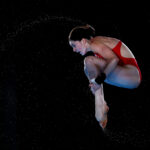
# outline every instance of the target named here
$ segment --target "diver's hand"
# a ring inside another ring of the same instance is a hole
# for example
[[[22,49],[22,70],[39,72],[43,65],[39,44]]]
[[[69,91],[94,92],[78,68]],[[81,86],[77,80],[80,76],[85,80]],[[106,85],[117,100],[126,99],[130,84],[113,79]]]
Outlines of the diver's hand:
[[[100,88],[101,88],[101,86],[95,82],[90,82],[89,87],[90,87],[93,94],[95,94],[96,91]]]
[[[95,80],[95,82],[99,84],[104,83],[104,81],[106,78],[106,74],[105,73],[101,73],[100,76],[98,76]]]

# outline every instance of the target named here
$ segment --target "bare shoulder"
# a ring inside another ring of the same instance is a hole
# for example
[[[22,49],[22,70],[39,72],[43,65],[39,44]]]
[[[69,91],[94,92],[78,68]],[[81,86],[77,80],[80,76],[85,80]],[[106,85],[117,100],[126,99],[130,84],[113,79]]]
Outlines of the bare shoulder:
[[[112,50],[111,46],[108,44],[106,43],[108,42],[112,43],[112,40],[110,39],[108,39],[104,37],[99,36],[94,38],[93,37],[92,46],[93,49],[92,50],[97,53],[101,55],[101,56],[107,60],[109,60],[113,58],[116,58],[116,56]],[[114,45],[116,45],[115,43]],[[117,44],[117,41],[116,42]]]
[[[106,47],[112,49],[117,45],[120,40],[116,38],[103,36],[95,36],[97,37],[93,38],[93,43],[94,43],[98,46],[102,48],[103,47],[105,47],[106,50]],[[129,48],[122,42],[121,51],[121,55],[124,57],[130,58],[134,58],[134,56]]]
[[[120,40],[117,39],[112,37],[101,36],[97,36],[93,38],[93,42],[96,43],[100,43],[102,45],[108,46],[110,48],[114,48],[116,45]]]
[[[100,51],[99,52],[105,47],[106,50],[106,48],[109,49],[113,49],[119,41],[118,39],[110,37],[102,36],[97,36],[95,37],[91,40],[92,44],[91,44],[94,50],[95,48],[96,51]]]

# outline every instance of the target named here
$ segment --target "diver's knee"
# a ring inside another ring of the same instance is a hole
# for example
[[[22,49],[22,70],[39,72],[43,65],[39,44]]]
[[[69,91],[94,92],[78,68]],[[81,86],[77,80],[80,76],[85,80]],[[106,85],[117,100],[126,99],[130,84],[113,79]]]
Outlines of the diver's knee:
[[[87,56],[86,58],[85,56],[84,63],[84,64],[93,63],[94,57],[95,56]]]

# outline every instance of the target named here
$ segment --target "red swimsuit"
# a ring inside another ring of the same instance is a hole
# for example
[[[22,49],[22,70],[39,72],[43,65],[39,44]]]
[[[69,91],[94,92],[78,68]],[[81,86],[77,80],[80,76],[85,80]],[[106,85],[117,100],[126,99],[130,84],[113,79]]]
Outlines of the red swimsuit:
[[[140,69],[135,58],[128,58],[121,56],[121,52],[120,51],[122,43],[120,40],[117,45],[112,49],[114,53],[118,56],[119,60],[119,63],[118,64],[122,66],[125,65],[129,64],[134,66],[138,69],[140,76],[140,80],[142,80],[142,77]],[[96,56],[100,58],[104,58],[99,54],[95,53],[95,57]]]

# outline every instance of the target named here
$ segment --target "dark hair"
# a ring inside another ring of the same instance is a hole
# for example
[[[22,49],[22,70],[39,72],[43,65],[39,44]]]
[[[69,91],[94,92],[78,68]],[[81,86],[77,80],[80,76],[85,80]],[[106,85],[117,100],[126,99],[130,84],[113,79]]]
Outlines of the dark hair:
[[[74,41],[78,40],[79,41],[83,38],[89,39],[95,35],[95,29],[91,26],[87,24],[88,25],[82,26],[78,26],[72,29],[69,35],[68,39],[70,40],[74,40]]]

